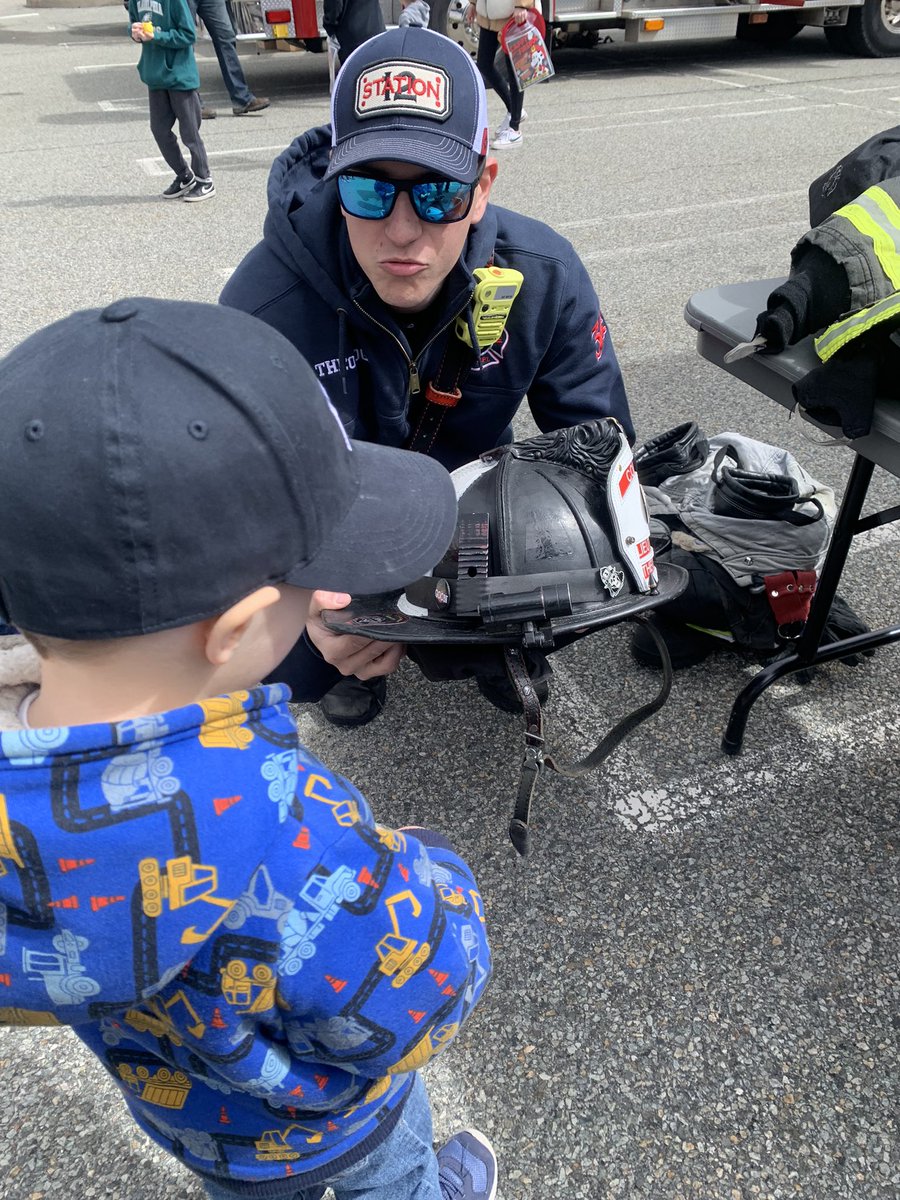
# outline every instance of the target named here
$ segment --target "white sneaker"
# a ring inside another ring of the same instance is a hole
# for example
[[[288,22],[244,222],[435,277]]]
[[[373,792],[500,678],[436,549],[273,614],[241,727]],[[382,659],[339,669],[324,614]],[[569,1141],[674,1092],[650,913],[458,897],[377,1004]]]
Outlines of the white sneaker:
[[[494,133],[497,138],[500,134],[509,129],[510,123],[510,115],[508,111]],[[527,111],[523,109],[520,118],[520,124],[527,119]]]
[[[521,147],[523,140],[521,132],[506,128],[497,134],[491,145],[492,149],[502,150]]]

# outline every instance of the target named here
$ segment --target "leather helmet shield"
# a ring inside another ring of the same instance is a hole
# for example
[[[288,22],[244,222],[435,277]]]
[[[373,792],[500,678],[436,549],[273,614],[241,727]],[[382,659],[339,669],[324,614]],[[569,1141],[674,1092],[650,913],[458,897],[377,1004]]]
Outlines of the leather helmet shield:
[[[675,597],[687,582],[680,568],[654,566],[648,521],[628,442],[618,422],[604,418],[494,450],[453,473],[459,499],[459,524],[451,547],[429,577],[419,580],[406,591],[356,599],[348,608],[323,617],[333,631],[364,634],[378,640],[443,643],[515,644],[522,641],[525,622],[538,622],[554,635],[583,632],[639,614]]]

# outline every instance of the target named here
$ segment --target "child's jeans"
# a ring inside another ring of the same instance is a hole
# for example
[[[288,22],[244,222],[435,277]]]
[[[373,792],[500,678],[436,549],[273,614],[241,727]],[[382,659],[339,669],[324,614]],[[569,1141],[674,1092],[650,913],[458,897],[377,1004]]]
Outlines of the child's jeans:
[[[321,1200],[326,1184],[333,1189],[336,1200],[440,1200],[437,1160],[432,1147],[432,1124],[429,1100],[421,1076],[417,1075],[399,1120],[390,1134],[371,1154],[322,1184],[311,1187],[298,1186],[297,1191],[283,1191],[284,1180],[280,1178],[269,1194],[273,1200]],[[208,1200],[234,1200],[242,1194],[225,1183],[205,1182]]]

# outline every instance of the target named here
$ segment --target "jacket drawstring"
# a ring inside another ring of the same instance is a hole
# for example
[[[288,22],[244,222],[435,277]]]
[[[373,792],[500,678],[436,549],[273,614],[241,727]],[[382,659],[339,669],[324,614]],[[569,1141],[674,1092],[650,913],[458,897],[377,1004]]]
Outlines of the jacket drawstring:
[[[347,311],[339,307],[337,311],[339,319],[338,352],[340,367],[339,366],[341,381],[342,391],[345,397],[347,393],[346,368],[346,331],[348,316]]]

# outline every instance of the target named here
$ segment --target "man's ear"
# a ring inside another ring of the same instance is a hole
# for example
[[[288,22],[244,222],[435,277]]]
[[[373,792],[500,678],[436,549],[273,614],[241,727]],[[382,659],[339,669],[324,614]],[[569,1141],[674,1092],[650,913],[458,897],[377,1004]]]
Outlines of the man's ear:
[[[221,666],[229,661],[246,633],[253,619],[256,615],[277,602],[280,597],[280,592],[275,586],[268,585],[258,589],[209,622],[204,647],[206,658],[214,666]]]
[[[493,158],[488,158],[483,169],[473,201],[471,213],[473,223],[477,223],[482,217],[488,202],[490,192],[497,174],[497,161]]]

